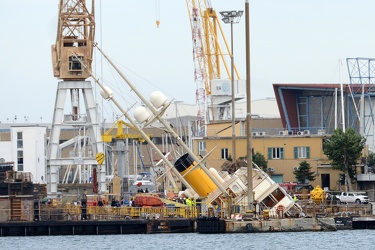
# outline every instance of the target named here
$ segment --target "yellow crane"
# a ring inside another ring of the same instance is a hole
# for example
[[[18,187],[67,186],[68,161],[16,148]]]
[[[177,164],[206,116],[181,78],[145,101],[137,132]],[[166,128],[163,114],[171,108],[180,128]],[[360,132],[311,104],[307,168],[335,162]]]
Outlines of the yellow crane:
[[[108,168],[113,170],[114,179],[113,184],[113,192],[119,195],[124,192],[130,190],[124,190],[125,187],[129,187],[129,178],[126,186],[123,180],[123,176],[129,176],[129,166],[126,164],[127,160],[126,161],[125,139],[131,139],[136,141],[136,146],[139,152],[138,142],[143,142],[146,140],[138,133],[124,133],[123,127],[125,126],[129,128],[134,131],[139,132],[136,128],[130,124],[120,119],[111,126],[111,128],[104,132],[102,136],[102,141],[106,143],[114,142],[116,145],[115,149],[116,151],[115,155],[117,157],[115,166],[112,167],[112,163],[108,163]],[[112,133],[115,128],[117,128],[116,134],[112,136]],[[118,175],[114,174],[116,169]],[[151,139],[151,135],[146,135]],[[144,166],[142,161],[143,168]]]
[[[122,120],[117,120],[112,126],[112,127],[102,134],[102,141],[107,143],[112,142],[113,139],[124,139],[128,138],[129,139],[133,139],[138,141],[143,142],[145,141],[140,134],[138,134],[124,133],[123,128],[124,125],[128,127],[134,131],[138,131],[132,125]],[[117,127],[117,131],[115,136],[111,135],[112,130]],[[151,137],[151,135],[147,135],[149,136],[150,139]]]
[[[208,109],[208,99],[210,99],[211,104],[213,103],[211,93],[212,95],[212,80],[217,79],[222,79],[221,65],[223,65],[228,79],[232,78],[230,71],[230,68],[226,62],[225,56],[228,55],[231,57],[231,51],[216,13],[208,0],[186,0],[187,8],[191,26],[193,47],[193,58],[195,69],[195,80],[197,87],[196,91],[197,115],[198,126],[197,127],[197,135],[205,135],[205,124],[209,123],[210,119]],[[223,40],[227,52],[225,54],[222,50],[219,41]],[[238,71],[235,65],[234,67],[237,79],[240,79]],[[215,120],[214,113],[213,111],[211,120]]]

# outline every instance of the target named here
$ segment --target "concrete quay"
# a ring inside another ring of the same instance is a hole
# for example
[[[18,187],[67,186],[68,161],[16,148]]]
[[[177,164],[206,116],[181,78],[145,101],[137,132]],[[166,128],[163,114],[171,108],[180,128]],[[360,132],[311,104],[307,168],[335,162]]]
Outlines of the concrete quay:
[[[313,218],[287,218],[283,219],[258,220],[248,221],[238,221],[226,220],[226,233],[238,233],[261,232],[290,232],[313,231],[337,231],[334,218],[321,218],[317,219]]]
[[[211,219],[201,220],[197,219],[197,233],[249,233],[272,232],[291,232],[314,231],[336,231],[337,229],[334,218],[284,218],[282,219],[256,220],[247,221],[243,220],[239,221],[235,220]]]

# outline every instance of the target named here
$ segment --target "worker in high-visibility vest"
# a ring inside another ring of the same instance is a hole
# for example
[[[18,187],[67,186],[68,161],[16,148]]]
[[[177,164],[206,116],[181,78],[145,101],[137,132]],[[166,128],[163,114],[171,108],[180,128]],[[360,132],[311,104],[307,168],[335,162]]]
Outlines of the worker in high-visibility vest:
[[[188,206],[192,206],[192,201],[189,197],[187,198],[186,199],[186,205]]]

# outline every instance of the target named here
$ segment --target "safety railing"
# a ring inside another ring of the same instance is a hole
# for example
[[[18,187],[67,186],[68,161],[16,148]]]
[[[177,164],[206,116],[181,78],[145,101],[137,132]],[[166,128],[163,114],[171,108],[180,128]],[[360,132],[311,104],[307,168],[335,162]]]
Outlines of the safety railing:
[[[101,206],[91,206],[87,208],[87,213],[92,219],[103,218],[108,218],[106,219],[115,218],[143,218],[148,219],[169,218],[198,218],[198,213],[196,207],[191,206],[185,207],[130,207],[126,206],[122,207],[117,207]]]
[[[183,218],[196,219],[198,216],[197,208],[193,206],[181,207],[134,207],[124,206],[120,207],[102,206],[89,206],[85,207],[67,204],[63,206],[42,206],[38,208],[6,209],[0,209],[0,221],[54,221],[87,220],[118,220],[135,218],[136,219],[150,219],[173,218]]]

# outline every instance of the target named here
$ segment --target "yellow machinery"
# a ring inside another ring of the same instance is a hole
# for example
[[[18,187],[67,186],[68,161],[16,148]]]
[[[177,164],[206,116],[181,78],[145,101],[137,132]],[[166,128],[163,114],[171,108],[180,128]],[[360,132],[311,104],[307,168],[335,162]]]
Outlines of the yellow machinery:
[[[111,184],[112,193],[121,195],[124,184],[120,176],[129,175],[129,169],[124,162],[125,156],[124,139],[131,139],[138,142],[143,142],[146,140],[138,133],[124,133],[123,127],[124,125],[128,127],[134,131],[138,131],[135,127],[128,123],[122,120],[117,120],[110,129],[105,132],[102,136],[102,142],[109,143],[113,141],[113,139],[116,144],[117,156],[117,161],[116,159],[117,164],[116,168],[117,172],[117,179],[116,176]],[[111,135],[111,133],[115,127],[117,127],[117,131],[115,135]],[[152,135],[146,135],[150,138]],[[124,186],[128,186],[131,184],[127,183],[129,184]]]
[[[145,141],[140,134],[125,134],[123,131],[123,125],[124,125],[130,128],[135,131],[138,131],[132,125],[122,120],[118,120],[117,122],[113,124],[113,126],[102,135],[102,141],[105,142],[112,142],[113,139],[127,139],[125,138],[133,139],[138,141],[143,142]],[[115,136],[113,136],[110,134],[112,131],[117,125],[117,132]],[[149,139],[151,136],[152,135],[148,135]]]
[[[211,193],[218,188],[214,182],[210,178],[201,168],[193,168],[197,164],[189,154],[185,154],[176,161],[175,164],[176,169],[178,170],[185,179],[194,189],[200,197],[206,197]]]
[[[263,218],[264,220],[268,220],[270,216],[270,211],[268,210],[263,210]]]
[[[310,193],[310,199],[314,201],[315,203],[320,204],[326,200],[326,193],[318,184]]]

